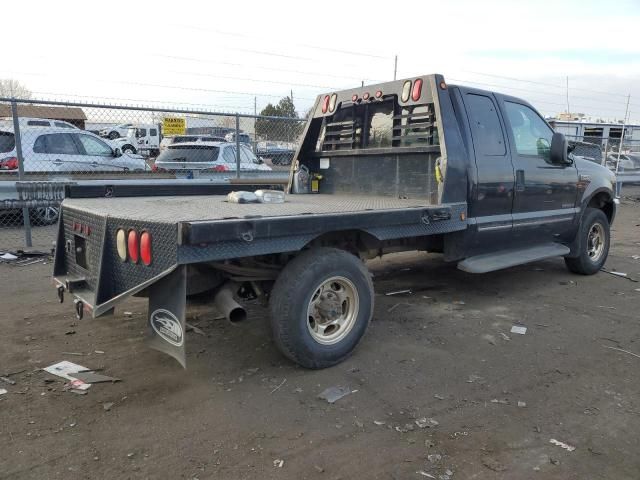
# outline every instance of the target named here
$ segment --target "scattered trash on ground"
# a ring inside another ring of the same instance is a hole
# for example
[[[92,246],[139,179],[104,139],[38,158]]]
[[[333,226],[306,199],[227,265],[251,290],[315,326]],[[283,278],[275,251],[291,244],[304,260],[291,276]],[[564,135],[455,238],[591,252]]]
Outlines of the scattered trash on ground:
[[[526,402],[522,401],[518,401],[517,404],[518,407],[521,408],[525,408],[527,406]]]
[[[416,473],[425,477],[433,479],[435,479],[437,478],[433,475],[426,472],[422,470],[418,471]]]
[[[481,337],[482,339],[486,341],[490,344],[492,345],[496,345],[496,337],[490,334],[483,334]]]
[[[395,426],[394,428],[397,432],[402,433],[406,433],[412,431],[416,430],[415,429],[414,425],[410,423],[408,423],[403,426]]]
[[[440,454],[434,453],[436,454],[429,454],[427,457],[428,461],[431,463],[437,463],[442,460],[442,455]]]
[[[87,371],[85,372],[79,372],[72,374],[75,378],[89,384],[110,382],[114,383],[115,382],[122,381],[118,378],[112,377],[96,373],[92,371]]]
[[[270,394],[272,394],[278,390],[286,383],[287,379],[285,377],[282,382],[271,391]]]
[[[484,456],[481,461],[484,466],[489,469],[493,471],[498,472],[505,471],[506,467],[502,464],[493,458],[488,456]]]
[[[438,394],[434,394],[434,398],[438,399],[439,400],[443,400],[446,398],[443,396]]]
[[[0,376],[0,381],[7,383],[11,385],[15,385],[16,383],[15,381],[9,378],[4,376]]]
[[[439,426],[439,422],[432,418],[422,417],[422,418],[415,420],[415,424],[421,429],[426,428],[430,428]]]
[[[601,271],[617,277],[624,278],[636,283],[640,282],[639,281],[629,276],[628,275],[627,273],[614,271],[607,270],[603,268]]]
[[[403,289],[405,290],[401,290],[389,292],[385,293],[386,296],[390,296],[404,294],[410,294],[412,293],[411,289]]]
[[[510,337],[506,334],[502,332],[499,332],[500,336],[506,341],[510,341]]]
[[[284,460],[280,459],[275,459],[273,462],[274,467],[281,468],[282,468],[284,464]]]
[[[114,402],[107,402],[103,404],[103,407],[104,411],[108,411],[114,406]]]
[[[471,376],[470,374],[466,382],[469,383],[471,383],[480,382],[484,380],[484,378],[480,376],[472,374]]]
[[[8,391],[6,389],[0,388],[0,395],[3,395],[8,393]]]
[[[374,419],[373,423],[378,426],[381,426],[386,424],[386,422],[385,421],[375,420]]]
[[[552,438],[551,440],[550,438],[550,443],[551,443],[562,448],[567,450],[570,452],[575,451],[576,447]]]
[[[497,404],[505,404],[505,405],[509,404],[509,401],[505,399],[493,399],[489,402]]]
[[[0,256],[0,260],[1,259],[5,261],[14,261],[18,259],[18,257],[17,256],[7,252],[7,253],[4,254]]]
[[[206,334],[203,330],[198,327],[188,323],[185,324],[186,328],[186,331],[192,331],[197,334],[199,335],[206,336]]]
[[[640,358],[640,355],[637,354],[620,348],[608,346],[605,346],[603,345],[604,348],[612,349],[613,350],[618,351]]]
[[[512,333],[524,335],[527,331],[527,327],[515,325],[513,325],[510,331]]]
[[[631,258],[635,260],[636,260],[640,259],[640,255],[632,255]]]
[[[352,393],[350,387],[339,386],[330,387],[326,389],[318,395],[318,398],[326,400],[328,403],[333,404],[338,400]]]
[[[78,394],[87,394],[86,390],[90,388],[92,383],[113,382],[121,381],[120,379],[96,373],[90,369],[72,362],[66,361],[62,361],[44,368],[43,370],[49,373],[70,381],[65,386],[65,390]]]
[[[407,305],[404,303],[397,303],[393,305],[386,311],[389,313],[390,313],[400,306],[403,305]]]

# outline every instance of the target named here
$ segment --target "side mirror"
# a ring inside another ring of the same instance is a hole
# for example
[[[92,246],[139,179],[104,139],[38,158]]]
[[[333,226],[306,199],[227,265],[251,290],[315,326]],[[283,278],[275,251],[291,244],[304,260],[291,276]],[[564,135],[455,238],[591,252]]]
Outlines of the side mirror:
[[[553,135],[550,150],[550,160],[552,164],[559,165],[566,165],[570,163],[568,157],[568,142],[565,136],[561,133],[555,132]]]
[[[121,149],[116,147],[114,150],[113,154],[114,158],[117,158],[122,156],[122,152]]]

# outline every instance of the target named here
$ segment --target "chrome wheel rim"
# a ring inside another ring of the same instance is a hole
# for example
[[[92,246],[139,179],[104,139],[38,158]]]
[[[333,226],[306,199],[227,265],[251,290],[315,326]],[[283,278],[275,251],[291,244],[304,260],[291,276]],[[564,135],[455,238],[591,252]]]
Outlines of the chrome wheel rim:
[[[57,221],[58,216],[59,212],[58,208],[54,207],[43,207],[38,210],[38,216],[40,220],[44,223],[52,223]]]
[[[307,310],[307,327],[312,338],[317,342],[324,345],[332,345],[338,343],[346,337],[355,325],[359,309],[359,297],[355,286],[349,279],[339,276],[334,276],[322,282],[315,290],[309,302]]]
[[[591,261],[595,263],[599,261],[603,254],[605,246],[605,232],[603,226],[599,223],[594,223],[590,228],[587,239],[587,253]]]

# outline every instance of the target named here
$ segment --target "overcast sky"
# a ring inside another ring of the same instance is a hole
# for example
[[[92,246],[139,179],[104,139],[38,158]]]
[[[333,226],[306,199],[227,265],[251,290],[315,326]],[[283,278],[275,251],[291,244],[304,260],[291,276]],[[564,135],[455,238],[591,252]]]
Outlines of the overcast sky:
[[[393,79],[394,55],[398,54],[398,78],[438,72],[450,82],[492,89],[530,100],[545,116],[567,110],[566,81],[569,76],[569,110],[597,117],[623,119],[627,94],[631,94],[631,120],[640,121],[640,1],[495,1],[383,2],[309,1],[179,2],[85,1],[39,1],[3,2],[1,28],[3,41],[0,78],[16,78],[41,98],[115,101],[122,103],[203,106],[222,111],[253,112],[255,96],[258,110],[292,92],[298,112],[307,110],[318,93]]]

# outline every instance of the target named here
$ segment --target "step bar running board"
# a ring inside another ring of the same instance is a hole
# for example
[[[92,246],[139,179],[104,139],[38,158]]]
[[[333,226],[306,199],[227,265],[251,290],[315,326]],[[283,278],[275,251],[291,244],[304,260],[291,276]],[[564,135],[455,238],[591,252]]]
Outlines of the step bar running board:
[[[457,266],[460,270],[470,273],[485,273],[515,266],[549,258],[568,255],[570,251],[568,247],[555,243],[549,243],[541,245],[519,249],[508,250],[495,253],[480,255],[468,258],[459,262]]]

